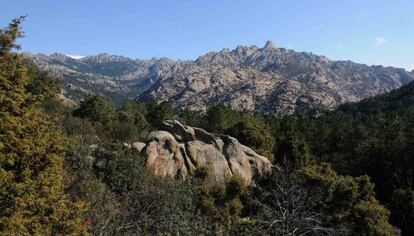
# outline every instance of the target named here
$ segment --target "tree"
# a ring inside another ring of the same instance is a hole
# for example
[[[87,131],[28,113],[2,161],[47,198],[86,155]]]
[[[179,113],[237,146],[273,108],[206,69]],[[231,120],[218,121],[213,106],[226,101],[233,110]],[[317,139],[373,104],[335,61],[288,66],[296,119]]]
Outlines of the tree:
[[[300,169],[310,165],[314,163],[314,159],[311,155],[307,143],[302,140],[299,135],[295,130],[291,129],[286,133],[284,137],[279,137],[277,150],[276,151],[276,155],[275,162],[280,165],[283,166],[287,164],[294,166],[295,169]]]
[[[128,101],[123,104],[123,105],[121,109],[118,113],[119,120],[124,123],[128,123],[134,125],[137,129],[141,130],[146,128],[148,127],[148,123],[146,119],[147,111],[145,104],[135,101]]]
[[[229,107],[225,105],[221,104],[218,105],[213,107],[211,107],[206,111],[207,128],[209,131],[218,133],[222,133],[227,129],[233,126],[239,122],[240,120],[240,115],[239,113],[234,111]]]
[[[414,224],[413,226],[414,218],[414,192],[410,189],[398,189],[394,191],[390,204],[391,214],[391,222],[400,227],[404,235],[414,235]]]
[[[319,165],[312,165],[301,170],[299,174],[305,186],[318,186],[320,192],[317,199],[313,201],[315,208],[320,209],[326,217],[326,221],[333,225],[343,225],[350,229],[353,235],[399,235],[399,230],[395,228],[388,222],[390,213],[384,206],[380,205],[378,201],[375,197],[374,186],[370,181],[368,176],[355,177],[338,175],[329,164],[323,163]]]
[[[313,202],[316,198],[317,193],[313,192],[312,189],[301,185],[297,178],[293,165],[286,165],[282,168],[274,168],[271,175],[263,180],[261,187],[256,186],[254,190],[256,192],[252,199],[253,205],[258,211],[255,219],[262,225],[263,229],[267,234],[274,235],[330,235],[335,232],[336,235],[344,234],[344,230],[330,228],[324,218],[323,213],[312,208]]]
[[[109,189],[111,193],[106,193],[99,187],[99,183],[94,186],[82,186],[82,188],[90,187],[88,195],[97,196],[90,200],[95,207],[89,211],[92,223],[92,228],[96,234],[111,235],[198,235],[205,232],[204,223],[205,219],[197,215],[195,189],[191,179],[184,182],[177,180],[161,178],[150,173],[144,166],[144,159],[136,156],[138,154],[127,151],[120,151],[114,152],[100,147],[93,152],[90,167],[95,176]],[[106,199],[113,194],[117,197],[114,205],[112,199]],[[72,163],[77,165],[77,161]],[[108,212],[109,208],[113,211]]]
[[[117,118],[117,115],[115,109],[110,101],[105,97],[95,94],[87,95],[83,101],[81,101],[80,106],[74,110],[73,115],[79,117],[87,119],[92,122],[96,122],[104,125],[108,125]]]
[[[241,201],[241,197],[246,189],[243,180],[237,176],[232,176],[223,183],[211,183],[210,178],[208,177],[210,170],[207,168],[202,168],[195,173],[200,179],[198,190],[198,207],[205,215],[206,220],[210,220],[209,224],[211,224],[214,228],[213,230],[215,234],[223,234],[232,230],[233,227],[237,227],[240,214],[243,208],[243,205]]]
[[[243,144],[253,149],[259,153],[266,156],[270,157],[274,149],[275,141],[274,137],[271,134],[270,129],[262,119],[253,115],[249,114],[243,114],[239,122],[224,132],[236,138]]]
[[[205,117],[201,112],[189,109],[187,106],[180,114],[180,122],[186,125],[196,127],[205,127],[207,122],[206,121]]]
[[[147,113],[146,118],[146,120],[152,124],[152,126],[156,128],[159,127],[160,123],[165,120],[172,119],[174,116],[174,111],[170,102],[166,101],[164,101],[160,103],[154,102],[150,102],[146,104]]]
[[[145,132],[149,126],[149,124],[145,117],[147,115],[147,111],[144,103],[139,102],[135,101],[128,101],[123,104],[122,108],[118,112],[118,120],[112,123],[112,131],[111,136],[114,140],[131,143],[136,141],[140,139],[141,134]]]
[[[63,167],[64,143],[64,138],[52,118],[41,109],[40,104],[49,97],[55,95],[57,88],[51,89],[39,85],[39,81],[44,81],[49,85],[55,84],[50,78],[41,73],[34,72],[27,64],[20,55],[12,51],[21,48],[14,42],[23,35],[19,28],[23,18],[15,19],[7,28],[0,30],[0,148],[0,234],[5,235],[31,235],[82,234],[86,232],[81,219],[81,208],[85,206],[79,202],[72,201],[65,192],[65,181],[68,177]]]

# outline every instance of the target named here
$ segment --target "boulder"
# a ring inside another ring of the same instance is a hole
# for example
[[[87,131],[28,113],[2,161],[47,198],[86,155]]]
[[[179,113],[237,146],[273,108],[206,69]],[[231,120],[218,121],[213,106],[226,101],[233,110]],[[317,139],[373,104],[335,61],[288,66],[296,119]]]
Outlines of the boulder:
[[[172,121],[165,121],[161,123],[161,129],[162,129],[171,133],[176,139],[177,140],[181,142],[194,141],[195,139],[195,133],[193,128],[191,127],[182,125],[181,123],[175,120],[170,120]]]
[[[234,175],[240,176],[244,180],[246,184],[250,184],[255,175],[263,175],[270,172],[272,167],[270,162],[267,158],[257,154],[251,149],[239,143],[238,140],[228,135],[216,136],[202,129],[183,125],[179,122],[175,120],[164,121],[161,127],[162,131],[154,131],[149,133],[144,143],[134,143],[132,146],[138,150],[141,148],[141,152],[145,160],[146,167],[156,175],[181,179],[185,179],[199,168],[206,167],[210,170],[210,177],[213,181],[220,182]]]
[[[141,142],[135,142],[132,144],[132,148],[138,152],[141,152],[146,145],[145,143]]]
[[[180,146],[176,140],[173,135],[168,132],[164,131],[154,131],[148,134],[146,141],[147,143],[145,147],[142,151],[146,159],[146,167],[156,175],[172,177],[177,177],[183,179],[187,178],[187,170],[184,159],[181,153]]]

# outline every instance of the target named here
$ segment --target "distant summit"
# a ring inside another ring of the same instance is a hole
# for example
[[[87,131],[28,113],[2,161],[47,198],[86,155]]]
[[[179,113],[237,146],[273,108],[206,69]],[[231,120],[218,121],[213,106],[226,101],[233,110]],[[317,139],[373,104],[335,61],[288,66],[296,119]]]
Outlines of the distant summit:
[[[113,55],[106,53],[102,53],[100,54],[91,56],[87,56],[82,58],[82,61],[88,61],[100,63],[109,62],[115,62],[115,61],[119,62],[124,61],[124,62],[129,61],[133,60],[132,59],[122,56],[117,55]]]
[[[265,45],[264,48],[265,49],[269,50],[273,50],[277,48],[277,47],[272,41],[268,40]]]

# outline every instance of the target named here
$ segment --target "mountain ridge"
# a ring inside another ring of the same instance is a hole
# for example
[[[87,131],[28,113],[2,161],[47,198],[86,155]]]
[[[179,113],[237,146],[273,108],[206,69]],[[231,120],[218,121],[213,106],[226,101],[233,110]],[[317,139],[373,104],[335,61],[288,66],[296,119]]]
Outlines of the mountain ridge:
[[[353,102],[398,88],[414,79],[414,73],[400,68],[377,66],[370,66],[349,61],[333,61],[324,56],[277,47],[269,40],[264,47],[250,46],[238,46],[232,50],[226,48],[221,50],[207,53],[194,60],[174,60],[167,58],[155,58],[148,60],[134,59],[105,53],[76,59],[61,54],[43,55],[29,55],[30,59],[42,69],[50,72],[64,81],[63,96],[75,101],[79,100],[86,94],[92,92],[101,93],[111,98],[116,103],[128,99],[170,101],[176,109],[188,108],[203,111],[209,107],[221,103],[229,104],[233,109],[258,111],[283,116],[318,109],[333,109],[345,102]]]

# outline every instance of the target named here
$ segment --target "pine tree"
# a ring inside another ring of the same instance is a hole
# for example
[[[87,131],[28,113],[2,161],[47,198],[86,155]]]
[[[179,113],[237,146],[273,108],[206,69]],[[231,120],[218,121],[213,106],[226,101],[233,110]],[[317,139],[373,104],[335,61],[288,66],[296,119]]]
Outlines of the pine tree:
[[[39,104],[52,95],[57,89],[51,89],[55,83],[49,82],[50,78],[41,73],[36,72],[26,63],[22,57],[14,51],[21,48],[14,42],[23,35],[19,28],[23,18],[14,19],[9,26],[4,29],[0,29],[0,234],[5,235],[64,235],[73,234],[80,235],[86,232],[82,225],[80,214],[80,210],[83,205],[79,202],[73,202],[65,193],[65,181],[67,177],[63,167],[64,143],[64,137],[58,130],[53,119],[46,115]],[[38,82],[43,81],[42,86]]]
[[[228,129],[225,132],[230,135],[237,138],[241,143],[248,146],[253,149],[257,152],[268,157],[272,156],[272,152],[274,149],[275,144],[275,140],[270,131],[270,128],[266,125],[265,121],[258,116],[257,117],[251,114],[246,113],[242,115],[239,123]]]
[[[211,107],[207,110],[206,115],[207,122],[208,122],[207,127],[209,131],[218,133],[222,133],[227,129],[233,126],[239,122],[240,120],[240,114],[237,112],[233,111],[230,107],[223,104],[219,104],[219,105],[212,107]]]
[[[87,119],[92,122],[100,123],[103,125],[108,125],[116,119],[117,115],[115,109],[109,99],[100,95],[94,94],[86,96],[84,100],[80,104],[79,108],[73,111],[75,117],[76,116]]]

